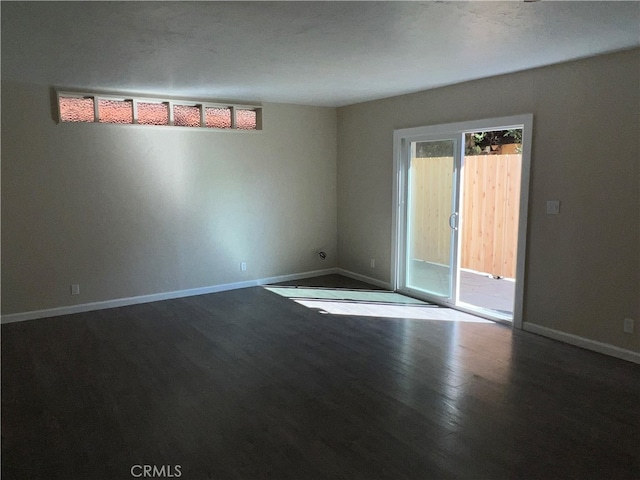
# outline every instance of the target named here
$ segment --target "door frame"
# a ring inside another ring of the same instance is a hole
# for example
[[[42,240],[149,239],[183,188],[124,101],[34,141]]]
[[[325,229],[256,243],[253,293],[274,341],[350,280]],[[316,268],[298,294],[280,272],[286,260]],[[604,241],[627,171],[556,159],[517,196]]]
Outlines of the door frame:
[[[407,173],[405,169],[407,162],[402,160],[407,153],[407,143],[411,137],[432,137],[452,135],[459,135],[460,156],[464,156],[464,133],[488,130],[506,130],[512,128],[522,128],[523,133],[520,187],[517,255],[516,260],[516,283],[512,326],[521,330],[523,321],[526,256],[531,153],[533,136],[533,114],[519,115],[401,129],[394,130],[393,139],[393,164],[392,211],[391,268],[390,275],[393,290],[397,291],[400,284],[400,276],[404,274],[405,267],[402,263],[404,259],[406,246],[404,241],[407,225],[405,201],[408,186],[406,185]],[[447,304],[448,307],[465,310],[457,306]],[[483,316],[479,312],[472,311],[474,315]],[[456,264],[454,274],[457,275],[458,269]],[[455,257],[459,257],[457,251]]]

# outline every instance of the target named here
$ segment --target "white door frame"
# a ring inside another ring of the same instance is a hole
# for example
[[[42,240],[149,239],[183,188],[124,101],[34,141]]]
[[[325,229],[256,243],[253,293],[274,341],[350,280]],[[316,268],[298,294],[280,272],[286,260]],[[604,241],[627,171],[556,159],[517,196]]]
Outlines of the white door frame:
[[[399,289],[401,275],[405,274],[403,262],[405,254],[405,246],[403,241],[406,232],[405,201],[407,189],[404,157],[407,153],[408,138],[421,137],[455,135],[460,137],[460,148],[464,151],[464,133],[488,130],[505,130],[513,128],[523,128],[522,151],[522,166],[520,184],[518,239],[516,266],[516,282],[513,317],[513,327],[521,330],[523,319],[526,246],[528,218],[529,188],[532,137],[533,117],[532,113],[513,116],[403,129],[395,130],[393,139],[394,157],[392,226],[392,256],[390,278],[394,290]]]

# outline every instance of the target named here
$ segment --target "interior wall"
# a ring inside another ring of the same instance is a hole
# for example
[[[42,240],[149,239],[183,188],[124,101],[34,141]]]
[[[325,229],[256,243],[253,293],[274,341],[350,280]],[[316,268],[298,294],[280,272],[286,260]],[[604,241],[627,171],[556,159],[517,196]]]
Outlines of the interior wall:
[[[336,109],[275,104],[263,105],[263,132],[220,132],[172,127],[55,123],[50,86],[13,82],[2,82],[2,314],[6,314],[195,288],[336,267]],[[80,284],[80,295],[70,295],[70,284]],[[328,258],[322,261],[317,254],[318,249],[327,250]],[[240,262],[247,262],[247,272],[241,272]]]
[[[338,108],[338,246],[340,267],[383,281],[390,282],[392,225],[393,131],[398,129],[528,113],[534,114],[525,286],[524,321],[634,351],[640,351],[640,167],[640,50],[635,49],[613,54],[386,99]],[[546,200],[561,200],[561,213],[557,216],[545,215]],[[624,317],[636,319],[635,334],[623,333]],[[370,268],[370,258],[376,258],[376,268]]]

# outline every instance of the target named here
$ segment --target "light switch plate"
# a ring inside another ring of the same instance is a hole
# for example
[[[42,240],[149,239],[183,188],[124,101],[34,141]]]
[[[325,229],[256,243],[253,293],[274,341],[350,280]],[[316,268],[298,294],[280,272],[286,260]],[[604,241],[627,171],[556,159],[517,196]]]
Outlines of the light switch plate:
[[[546,203],[546,213],[549,215],[558,215],[560,212],[560,201],[558,200],[548,200]]]

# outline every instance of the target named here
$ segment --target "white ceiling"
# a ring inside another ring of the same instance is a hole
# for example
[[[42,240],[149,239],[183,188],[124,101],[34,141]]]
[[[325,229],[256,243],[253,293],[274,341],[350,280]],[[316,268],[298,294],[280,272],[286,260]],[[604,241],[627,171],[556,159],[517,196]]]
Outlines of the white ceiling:
[[[312,105],[341,106],[565,61],[640,45],[640,1],[616,2],[398,2],[2,2],[2,81],[25,81],[69,88],[115,91],[233,101],[281,102]]]

